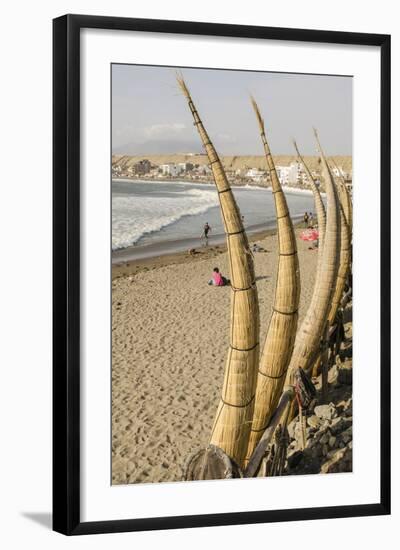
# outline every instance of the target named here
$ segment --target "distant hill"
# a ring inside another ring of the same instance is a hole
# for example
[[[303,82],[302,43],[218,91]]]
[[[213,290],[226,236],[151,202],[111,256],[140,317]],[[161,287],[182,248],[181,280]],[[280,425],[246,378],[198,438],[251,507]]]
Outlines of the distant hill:
[[[167,154],[173,155],[177,151],[191,151],[195,153],[202,153],[202,147],[197,141],[189,142],[186,140],[168,140],[168,143],[164,140],[151,140],[139,144],[135,143],[128,143],[114,149],[114,154],[130,155],[134,152],[137,155],[145,155],[144,159],[149,155]]]
[[[147,159],[151,162],[156,165],[171,163],[189,162],[200,165],[208,164],[208,159],[206,155],[202,154],[151,154],[147,153],[133,156],[128,155],[116,154],[112,155],[112,161],[113,165],[120,165],[125,170],[140,160]],[[264,156],[223,156],[221,159],[226,169],[233,170],[252,168],[266,169],[266,161]],[[345,172],[352,172],[352,156],[335,156],[332,157],[338,166],[342,168]],[[274,160],[276,165],[287,165],[296,160],[296,156],[286,155],[274,155]],[[304,159],[311,170],[317,170],[319,167],[319,158],[316,156],[305,156]]]

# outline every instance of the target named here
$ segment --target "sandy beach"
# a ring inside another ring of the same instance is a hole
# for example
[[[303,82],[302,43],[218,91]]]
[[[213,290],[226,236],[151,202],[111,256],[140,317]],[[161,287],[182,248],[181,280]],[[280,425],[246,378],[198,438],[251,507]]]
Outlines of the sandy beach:
[[[112,334],[113,353],[112,384],[112,483],[117,484],[182,480],[183,463],[192,451],[207,445],[219,398],[227,349],[230,305],[230,288],[207,286],[213,267],[217,266],[229,277],[226,251],[223,246],[203,249],[196,255],[181,254],[113,267]],[[257,241],[266,251],[254,254],[260,305],[261,329],[261,343],[264,339],[272,306],[277,264],[277,235],[267,234]],[[317,258],[317,251],[308,249],[309,244],[297,239],[302,283],[300,311],[301,319],[309,302],[313,288]]]

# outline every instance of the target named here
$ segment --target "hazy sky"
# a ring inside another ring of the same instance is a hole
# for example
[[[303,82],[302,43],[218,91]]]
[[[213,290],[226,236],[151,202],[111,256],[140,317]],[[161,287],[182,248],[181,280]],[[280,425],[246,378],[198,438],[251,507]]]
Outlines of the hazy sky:
[[[219,153],[227,155],[263,154],[262,147],[254,114],[248,96],[253,94],[259,105],[265,120],[267,134],[272,152],[276,154],[293,154],[292,138],[295,136],[302,154],[315,154],[316,150],[313,139],[312,126],[317,127],[326,153],[330,155],[352,155],[352,77],[306,75],[202,69],[181,69],[204,124]],[[112,65],[112,151],[126,154],[147,154],[189,152],[202,152],[202,147],[186,101],[179,90],[175,79],[176,69],[172,68],[128,65]]]

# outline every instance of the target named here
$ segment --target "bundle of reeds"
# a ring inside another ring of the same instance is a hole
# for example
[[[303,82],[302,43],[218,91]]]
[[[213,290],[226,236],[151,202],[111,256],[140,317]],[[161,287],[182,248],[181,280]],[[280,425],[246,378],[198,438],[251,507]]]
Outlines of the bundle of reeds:
[[[304,159],[300,153],[296,141],[292,140],[298,157],[298,161],[303,165],[304,170],[306,174],[308,183],[313,193],[315,208],[317,216],[319,237],[319,263],[322,256],[322,252],[324,243],[324,238],[326,227],[326,213],[324,204],[322,200],[320,192],[311,173],[311,172]]]
[[[259,357],[259,316],[258,301],[253,261],[240,213],[220,159],[205,129],[182,76],[176,76],[179,86],[186,99],[207,155],[218,192],[221,212],[227,241],[231,283],[231,308],[230,341],[221,398],[212,430],[210,443],[221,448],[227,455],[242,465],[247,448],[254,405],[254,399]]]
[[[251,456],[269,422],[281,395],[286,373],[292,353],[297,328],[300,291],[300,278],[297,252],[296,239],[286,199],[277,175],[274,162],[265,133],[264,121],[255,100],[251,99],[258,123],[271,180],[276,212],[279,248],[279,260],[274,302],[272,313],[261,357],[256,389],[255,405],[246,462]]]
[[[326,219],[326,227],[324,245],[319,269],[317,273],[312,298],[304,319],[298,331],[286,381],[289,385],[293,384],[293,374],[299,366],[304,370],[309,370],[315,360],[325,328],[331,300],[336,283],[338,268],[340,241],[340,218],[336,188],[324,154],[319,142],[316,130],[314,130],[321,158],[323,174],[326,185],[327,200]]]
[[[339,195],[342,205],[346,221],[348,225],[351,235],[352,231],[352,201],[348,190],[346,184],[344,177],[341,175],[337,165],[333,157],[331,160],[339,175],[337,179],[338,181],[338,187]]]
[[[318,240],[318,252],[317,275],[320,269],[322,261],[324,244],[324,239],[326,228],[326,210],[318,187],[317,186],[309,168],[306,163],[299,150],[295,140],[292,140],[298,157],[298,161],[302,164],[306,174],[308,182],[313,193],[314,203],[317,216],[319,237]],[[315,374],[317,373],[321,360],[321,354],[318,352],[315,362]]]
[[[340,219],[341,234],[340,245],[339,266],[336,284],[331,303],[330,309],[328,315],[328,324],[333,325],[336,319],[336,315],[340,305],[349,272],[351,260],[351,230],[347,220],[350,220],[350,215],[348,199],[349,199],[347,190],[344,182],[340,177],[336,181],[337,185]],[[347,217],[345,211],[345,207],[347,211]]]

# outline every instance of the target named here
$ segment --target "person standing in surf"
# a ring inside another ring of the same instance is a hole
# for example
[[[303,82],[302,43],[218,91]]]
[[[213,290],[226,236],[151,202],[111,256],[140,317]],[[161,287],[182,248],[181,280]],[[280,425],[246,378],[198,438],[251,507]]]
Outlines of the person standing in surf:
[[[210,226],[207,221],[204,226],[203,231],[201,238],[203,239],[204,237],[205,241],[205,246],[208,246],[208,236],[211,231],[211,226]]]

